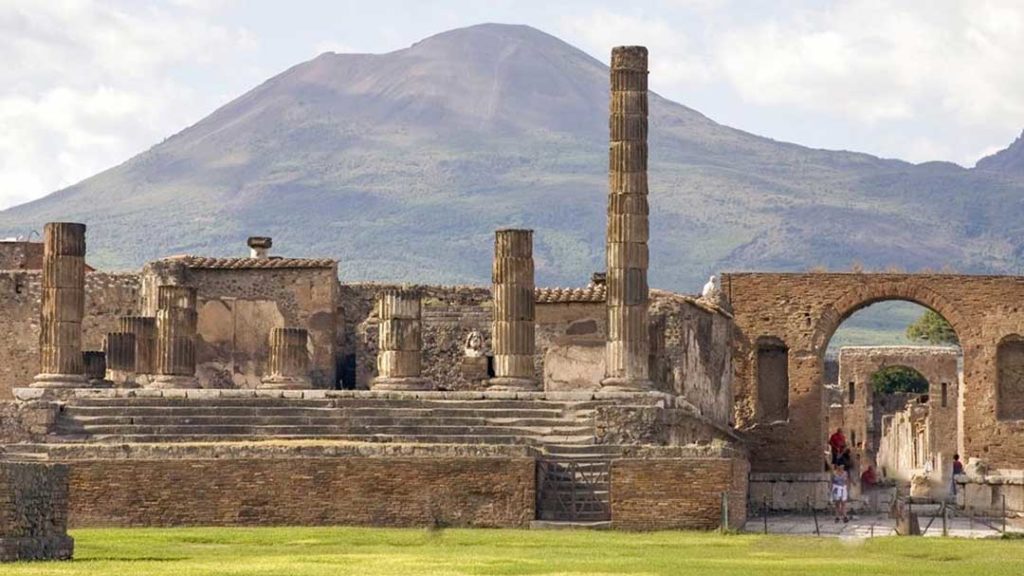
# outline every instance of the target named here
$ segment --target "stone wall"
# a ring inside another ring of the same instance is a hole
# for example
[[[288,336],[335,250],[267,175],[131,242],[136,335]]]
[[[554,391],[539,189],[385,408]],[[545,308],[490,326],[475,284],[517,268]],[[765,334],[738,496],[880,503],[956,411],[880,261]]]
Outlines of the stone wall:
[[[422,337],[423,343],[422,376],[431,380],[436,387],[452,390],[480,389],[484,384],[468,381],[462,377],[460,367],[466,336],[473,330],[480,332],[489,347],[493,306],[489,288],[468,286],[413,286],[422,293]],[[378,350],[378,322],[374,309],[374,299],[377,292],[398,286],[368,283],[341,285],[338,315],[344,320],[337,335],[339,356],[348,367],[347,372],[355,381],[346,378],[345,386],[366,389],[376,375],[376,358]]]
[[[1000,467],[1019,468],[1024,459],[1024,421],[997,417],[999,378],[996,359],[998,344],[1008,337],[1024,334],[1024,284],[1016,277],[921,274],[806,273],[802,274],[739,273],[723,275],[722,288],[731,305],[735,320],[733,358],[735,366],[736,423],[751,443],[752,467],[759,472],[819,472],[822,450],[826,440],[823,377],[823,357],[829,341],[842,321],[861,308],[882,300],[910,300],[935,310],[953,325],[963,351],[962,411],[959,443],[961,455],[981,457]],[[777,338],[788,348],[788,420],[766,424],[759,418],[756,357],[757,341],[764,338]],[[1007,395],[1024,394],[1024,388],[1003,387]]]
[[[728,425],[732,416],[732,384],[733,374],[731,346],[732,332],[732,321],[730,317],[705,305],[690,297],[657,291],[652,294],[650,313],[651,323],[657,329],[652,336],[651,347],[654,357],[651,362],[656,368],[650,373],[658,389],[683,397],[704,417],[722,426]]]
[[[543,382],[545,391],[597,390],[605,374],[605,345],[607,321],[604,302],[555,302],[551,303],[536,303],[536,341],[538,372],[538,380]]]
[[[327,458],[148,460],[90,460],[69,462],[71,493],[70,520],[72,527],[139,526],[333,525],[526,527],[535,514],[535,467],[533,458],[365,458]]]
[[[42,269],[43,249],[43,242],[11,241],[0,241],[0,270],[38,270]]]
[[[320,261],[290,260],[296,266],[260,267],[261,261],[252,259],[172,259],[149,262],[142,272],[142,309],[150,315],[155,313],[156,288],[162,284],[191,286],[197,289],[198,332],[196,346],[196,375],[203,388],[256,388],[268,370],[270,330],[277,327],[296,327],[309,331],[310,379],[314,388],[334,388],[337,382],[335,353],[338,327],[337,308],[338,293],[337,270],[335,265],[312,265]]]
[[[67,535],[68,515],[68,468],[60,464],[22,463],[0,461],[0,561],[71,559],[73,549],[73,539]]]
[[[645,459],[622,459],[613,461],[611,469],[611,505],[613,526],[620,529],[635,530],[692,529],[707,530],[720,528],[722,515],[722,493],[728,493],[729,509],[729,528],[740,529],[746,522],[748,462],[742,457],[717,458]]]
[[[5,336],[0,348],[0,399],[13,397],[11,388],[27,386],[39,370],[39,321],[41,294],[41,271],[0,271],[0,333]],[[139,277],[133,274],[118,274],[99,272],[86,272],[86,307],[83,322],[83,350],[101,350],[106,333],[115,331],[118,316],[138,313]]]

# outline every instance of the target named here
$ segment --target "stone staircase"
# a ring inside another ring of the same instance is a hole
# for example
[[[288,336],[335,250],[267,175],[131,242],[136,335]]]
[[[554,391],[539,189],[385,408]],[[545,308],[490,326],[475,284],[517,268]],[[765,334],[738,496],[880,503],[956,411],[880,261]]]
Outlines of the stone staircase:
[[[239,398],[190,399],[128,397],[124,398],[80,398],[67,402],[60,411],[53,440],[63,442],[134,443],[242,441],[278,439],[328,439],[353,441],[452,444],[509,444],[530,446],[542,451],[549,449],[560,455],[578,454],[587,455],[604,448],[594,446],[593,403],[522,400],[447,400],[352,398],[322,399]]]
[[[583,400],[378,398],[372,397],[326,398],[224,397],[220,398],[116,397],[75,397],[65,401],[59,412],[54,433],[46,440],[52,444],[83,443],[100,445],[246,442],[270,440],[330,440],[381,443],[424,444],[504,445],[529,447],[538,457],[537,525],[544,527],[606,527],[610,518],[610,462],[624,452],[622,446],[596,444],[593,414],[602,401]],[[46,445],[8,446],[10,455],[23,459],[47,459]]]

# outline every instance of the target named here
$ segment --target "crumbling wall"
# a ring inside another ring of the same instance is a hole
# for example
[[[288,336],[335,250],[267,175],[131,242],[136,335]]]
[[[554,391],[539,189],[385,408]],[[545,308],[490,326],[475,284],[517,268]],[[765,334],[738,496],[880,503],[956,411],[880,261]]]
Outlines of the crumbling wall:
[[[28,560],[64,560],[72,558],[74,540],[67,535],[69,494],[67,466],[60,464],[0,462],[0,562],[8,562]]]
[[[480,383],[466,381],[460,370],[466,336],[473,330],[480,332],[484,336],[485,345],[489,347],[493,306],[491,301],[489,288],[469,286],[414,286],[422,295],[423,377],[430,379],[434,384],[452,390],[480,389]],[[346,378],[345,386],[362,389],[369,388],[371,380],[377,375],[376,360],[378,349],[378,320],[374,308],[375,294],[393,285],[368,283],[342,285],[339,291],[339,315],[343,319],[337,335],[338,356],[348,367],[347,372],[355,381]]]
[[[13,398],[12,389],[29,385],[39,370],[39,322],[41,295],[41,271],[0,271],[0,334],[5,335],[0,350],[0,399]],[[120,274],[100,272],[86,272],[86,307],[83,322],[83,350],[101,350],[106,333],[115,331],[118,316],[138,314],[139,276],[134,274]]]
[[[0,241],[0,270],[38,270],[42,268],[43,252],[43,242],[13,241]]]
[[[650,317],[654,330],[651,349],[655,356],[651,361],[658,370],[650,372],[657,388],[684,398],[697,409],[700,415],[724,427],[730,421],[732,409],[732,380],[733,376],[731,347],[732,321],[729,316],[693,298],[659,291],[652,294]]]
[[[310,380],[315,388],[332,388],[336,385],[337,295],[336,268],[327,266],[260,268],[250,266],[205,268],[187,267],[183,261],[165,260],[147,264],[142,275],[142,308],[155,313],[155,293],[158,285],[175,284],[193,286],[197,291],[198,330],[196,345],[196,375],[203,388],[256,388],[267,371],[269,352],[269,333],[274,327],[300,327],[309,330]]]

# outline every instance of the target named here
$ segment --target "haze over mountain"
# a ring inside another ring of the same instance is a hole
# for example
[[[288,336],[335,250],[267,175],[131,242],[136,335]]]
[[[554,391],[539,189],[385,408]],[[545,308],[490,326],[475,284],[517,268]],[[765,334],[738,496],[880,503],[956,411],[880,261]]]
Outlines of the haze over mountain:
[[[381,55],[327,53],[285,71],[131,160],[45,198],[0,212],[0,235],[24,233],[51,219],[89,223],[90,264],[106,268],[129,268],[168,254],[238,255],[248,235],[273,235],[276,254],[338,257],[343,279],[460,283],[488,283],[494,228],[534,227],[539,284],[580,285],[604,265],[608,66],[552,36],[525,26],[486,24],[438,34],[404,49]],[[804,270],[816,266],[845,270],[855,261],[875,270],[895,265],[910,270],[949,266],[968,272],[1018,272],[1024,246],[1024,145],[1022,141],[968,169],[949,163],[912,164],[850,152],[817,150],[760,137],[715,123],[697,111],[650,94],[651,285],[694,292],[714,270]]]

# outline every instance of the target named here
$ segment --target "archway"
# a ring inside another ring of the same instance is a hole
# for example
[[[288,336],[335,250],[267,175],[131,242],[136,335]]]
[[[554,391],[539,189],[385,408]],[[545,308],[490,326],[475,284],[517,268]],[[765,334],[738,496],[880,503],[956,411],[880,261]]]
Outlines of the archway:
[[[822,352],[843,320],[862,308],[887,299],[915,302],[936,311],[952,325],[962,345],[964,384],[956,397],[961,407],[956,438],[965,458],[979,456],[998,468],[1020,469],[1024,452],[1024,419],[1007,413],[997,417],[997,389],[1003,388],[1003,404],[1024,391],[1000,383],[996,357],[1001,339],[1013,334],[1024,334],[1024,284],[1019,277],[940,274],[836,273],[723,273],[722,287],[734,314],[734,415],[736,427],[749,442],[753,471],[760,473],[820,472],[824,416],[827,409]],[[757,361],[758,342],[767,337],[779,339],[787,349],[788,412],[785,420],[765,421],[759,412]]]
[[[825,382],[828,430],[843,427],[851,449],[856,473],[871,465],[889,478],[905,481],[915,474],[928,472],[940,487],[957,449],[957,403],[960,378],[961,352],[955,332],[951,332],[944,318],[930,308],[896,299],[887,299],[870,305],[854,306],[855,311],[846,314],[833,334],[824,354],[826,368],[833,362],[838,366],[834,373],[827,370]],[[924,330],[910,330],[918,326],[936,327],[933,334],[950,340],[939,342],[912,341],[910,334],[919,334]]]

